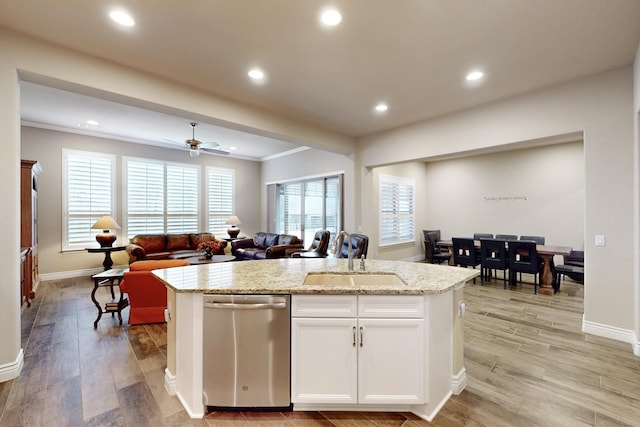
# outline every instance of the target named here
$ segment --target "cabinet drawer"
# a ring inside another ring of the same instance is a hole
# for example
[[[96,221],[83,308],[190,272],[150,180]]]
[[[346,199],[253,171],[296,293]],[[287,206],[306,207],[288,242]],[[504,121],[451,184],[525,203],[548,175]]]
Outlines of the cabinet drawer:
[[[424,318],[424,297],[411,295],[361,295],[358,299],[358,316],[365,318]]]
[[[357,313],[357,295],[292,295],[291,317],[330,317],[339,318],[356,317]]]

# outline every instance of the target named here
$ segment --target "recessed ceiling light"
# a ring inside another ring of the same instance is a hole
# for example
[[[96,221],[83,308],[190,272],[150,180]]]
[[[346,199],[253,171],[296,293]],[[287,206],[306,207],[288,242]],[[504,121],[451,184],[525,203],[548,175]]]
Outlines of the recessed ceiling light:
[[[321,13],[320,17],[320,21],[325,25],[330,27],[337,26],[342,21],[342,16],[338,10],[332,9],[327,9]]]
[[[237,148],[234,146],[230,146],[229,149],[231,151],[235,151]]]
[[[248,76],[252,79],[257,81],[262,80],[265,78],[265,75],[263,71],[257,68],[253,68],[255,69],[251,69],[248,73]]]
[[[466,80],[469,81],[476,81],[483,78],[484,77],[484,73],[481,71],[476,71],[478,70],[470,72],[466,77]]]
[[[94,120],[88,120],[86,121],[87,125],[92,126],[98,126],[99,124],[100,123]]]
[[[388,105],[384,103],[380,103],[375,106],[375,111],[380,113],[385,112],[388,110]]]
[[[135,22],[131,15],[126,12],[119,10],[113,10],[109,15],[111,19],[122,26],[131,27],[135,25]]]

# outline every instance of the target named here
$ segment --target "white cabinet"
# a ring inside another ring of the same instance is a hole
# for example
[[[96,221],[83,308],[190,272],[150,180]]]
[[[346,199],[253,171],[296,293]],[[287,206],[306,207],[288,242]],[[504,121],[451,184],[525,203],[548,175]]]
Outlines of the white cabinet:
[[[296,403],[337,404],[419,404],[424,402],[425,376],[425,347],[424,296],[293,295],[292,300],[292,401]]]

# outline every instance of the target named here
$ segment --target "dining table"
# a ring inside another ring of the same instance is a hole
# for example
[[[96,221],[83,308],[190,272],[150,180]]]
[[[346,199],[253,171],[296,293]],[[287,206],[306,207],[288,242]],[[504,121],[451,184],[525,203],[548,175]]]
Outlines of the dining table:
[[[540,272],[540,282],[538,292],[544,295],[553,295],[556,291],[556,289],[553,258],[556,255],[569,256],[573,248],[559,245],[536,244],[537,253],[542,261],[542,266]],[[452,254],[449,261],[449,265],[454,265],[454,259],[452,251],[453,244],[451,240],[440,240],[435,243],[441,248],[449,250]],[[474,246],[480,251],[480,240],[474,240]]]

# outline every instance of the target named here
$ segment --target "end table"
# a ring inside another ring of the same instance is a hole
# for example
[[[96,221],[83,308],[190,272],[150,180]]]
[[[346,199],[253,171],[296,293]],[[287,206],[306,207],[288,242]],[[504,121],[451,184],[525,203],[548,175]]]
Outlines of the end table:
[[[111,247],[107,247],[87,248],[85,249],[90,253],[105,253],[105,258],[103,262],[103,266],[105,271],[110,270],[113,265],[113,262],[111,258],[111,252],[122,251],[126,249],[126,246],[115,246]]]
[[[93,275],[92,278],[94,281],[94,288],[91,294],[91,298],[98,311],[98,315],[94,323],[94,329],[97,328],[97,325],[103,314],[107,313],[111,313],[113,317],[117,312],[120,325],[122,325],[122,318],[121,311],[129,305],[128,299],[124,297],[123,293],[120,289],[120,295],[118,300],[116,300],[113,286],[119,286],[125,272],[130,270],[127,268],[120,268],[118,269],[112,269]],[[105,287],[110,286],[111,296],[111,301],[106,303],[103,310],[101,305],[96,298],[95,294],[100,287]]]

